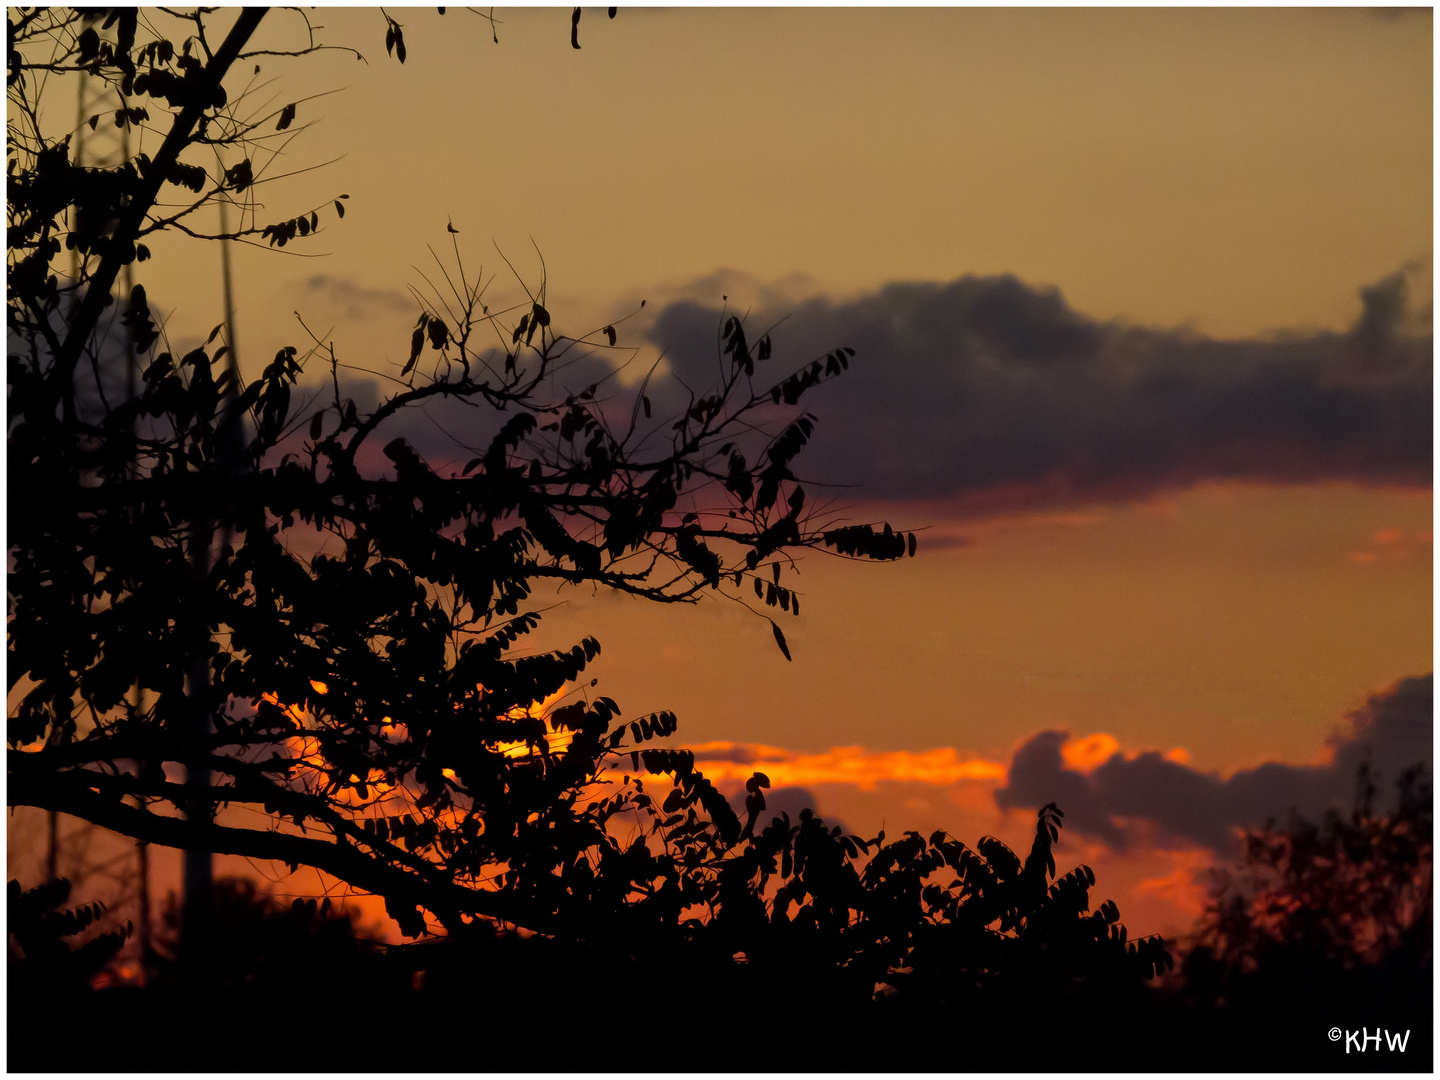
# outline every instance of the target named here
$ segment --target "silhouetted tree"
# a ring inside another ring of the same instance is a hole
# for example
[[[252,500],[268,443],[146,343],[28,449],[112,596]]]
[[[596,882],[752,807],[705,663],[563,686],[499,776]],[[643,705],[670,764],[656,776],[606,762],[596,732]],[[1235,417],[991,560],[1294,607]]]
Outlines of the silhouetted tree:
[[[1433,1055],[1432,984],[1433,958],[1433,798],[1424,769],[1418,765],[1400,776],[1398,802],[1391,811],[1377,812],[1368,769],[1361,767],[1356,803],[1349,814],[1331,811],[1317,824],[1293,814],[1288,823],[1247,832],[1242,863],[1235,871],[1217,871],[1205,912],[1186,946],[1173,983],[1165,989],[1162,1029],[1171,1040],[1202,1028],[1212,1035],[1191,1057],[1193,1068],[1429,1070]],[[1404,1053],[1346,1055],[1343,1032],[1409,1032]],[[1331,1027],[1343,1034],[1334,1041]]]
[[[842,1003],[868,1003],[878,987],[932,1001],[961,1001],[990,987],[1140,981],[1169,963],[1159,940],[1128,941],[1113,902],[1089,913],[1089,870],[1054,878],[1059,811],[1047,807],[1026,860],[990,837],[973,850],[947,836],[859,839],[808,816],[764,819],[766,777],[751,778],[743,823],[685,750],[649,745],[677,729],[669,711],[623,721],[619,705],[580,681],[600,643],[526,655],[517,646],[540,620],[531,596],[538,584],[606,588],[666,605],[723,595],[756,611],[788,659],[786,636],[758,604],[796,614],[800,600],[783,579],[795,550],[828,547],[847,557],[887,560],[915,554],[915,538],[886,526],[843,525],[817,511],[793,469],[816,424],[800,400],[850,366],[850,348],[777,371],[769,336],[728,315],[718,329],[717,384],[673,417],[654,419],[645,383],[631,396],[607,388],[615,327],[568,337],[547,310],[543,280],[520,307],[492,311],[461,259],[419,313],[394,393],[367,410],[346,390],[334,346],[285,347],[248,383],[213,342],[173,356],[142,287],[112,301],[118,268],[148,255],[144,239],[161,230],[198,234],[190,214],[212,201],[234,200],[245,224],[230,236],[299,244],[343,218],[343,202],[261,226],[243,198],[263,178],[257,149],[295,119],[295,105],[259,116],[223,87],[266,12],[245,8],[213,51],[205,29],[219,15],[14,9],[9,16],[9,452],[10,504],[8,799],[76,816],[147,842],[311,866],[380,897],[407,937],[440,927],[460,952],[515,927],[572,959],[589,955],[645,973],[692,961],[724,984],[782,975]],[[78,72],[114,85],[123,106],[103,122],[151,125],[162,145],[110,169],[81,169],[40,119],[41,91]],[[405,417],[447,401],[471,406],[474,458],[453,468],[426,460],[405,435]],[[327,368],[327,400],[302,406],[296,388],[306,363]],[[405,59],[400,27],[387,17],[387,46]],[[112,306],[129,333],[122,339],[101,317]],[[321,48],[307,31],[288,56]],[[69,277],[58,265],[64,249],[79,253]],[[173,42],[156,22],[179,25]]]
[[[1422,766],[1416,765],[1399,778],[1399,801],[1394,810],[1377,814],[1369,771],[1362,768],[1355,806],[1348,815],[1332,811],[1318,824],[1293,815],[1287,826],[1247,832],[1244,859],[1239,873],[1219,872],[1185,968],[1194,989],[1221,998],[1245,993],[1245,983],[1304,982],[1364,968],[1430,967],[1433,936],[1433,797]]]
[[[607,820],[645,798],[638,793],[581,803],[602,761],[675,729],[668,712],[614,728],[619,709],[606,697],[539,714],[532,708],[576,679],[600,649],[592,638],[564,651],[512,659],[513,647],[539,620],[525,605],[537,580],[601,586],[670,604],[765,586],[771,604],[792,612],[793,594],[778,583],[785,551],[824,543],[867,558],[902,557],[908,540],[887,528],[818,529],[789,467],[810,436],[814,419],[793,413],[802,394],[849,365],[843,350],[755,387],[756,366],[771,359],[767,336],[752,345],[739,318],[724,325],[725,378],[672,423],[642,423],[643,393],[630,409],[557,387],[554,376],[582,352],[614,347],[612,326],[578,339],[559,334],[539,292],[520,312],[492,313],[461,267],[452,304],[420,312],[400,390],[366,414],[342,391],[332,350],[333,401],[305,416],[291,416],[292,394],[306,357],[287,347],[249,384],[202,346],[178,358],[165,350],[142,288],[121,303],[136,344],[118,364],[144,368],[132,396],[114,383],[115,343],[99,325],[119,265],[143,256],[143,236],[181,224],[158,196],[166,184],[228,198],[251,186],[254,168],[184,165],[187,150],[241,147],[261,120],[240,121],[220,83],[264,13],[246,8],[213,56],[203,41],[204,15],[180,45],[147,38],[148,18],[112,12],[117,42],[99,42],[86,16],[49,10],[12,15],[10,265],[10,433],[13,568],[10,589],[10,678],[25,683],[8,725],[11,799],[72,813],[147,840],[314,865],[391,899],[407,933],[422,932],[421,905],[453,930],[482,913],[540,927],[551,921],[537,876],[608,840]],[[130,94],[171,102],[172,121],[161,150],[111,170],[81,170],[69,163],[66,139],[46,141],[32,97],[50,76],[82,69]],[[498,416],[483,451],[460,470],[440,475],[391,427],[405,409],[456,399]],[[249,804],[291,824],[289,831],[216,825],[203,810]],[[712,787],[696,779],[685,800],[719,812],[728,843],[740,826]],[[50,264],[66,246],[82,253],[75,280],[62,288]],[[678,508],[718,486],[729,506],[705,517]],[[169,781],[165,762],[199,767],[203,783]],[[330,545],[310,558],[296,536],[317,531]],[[291,220],[301,237],[319,228],[313,210]],[[367,462],[364,451],[383,438],[386,470]],[[144,690],[143,708],[125,697],[132,685]]]

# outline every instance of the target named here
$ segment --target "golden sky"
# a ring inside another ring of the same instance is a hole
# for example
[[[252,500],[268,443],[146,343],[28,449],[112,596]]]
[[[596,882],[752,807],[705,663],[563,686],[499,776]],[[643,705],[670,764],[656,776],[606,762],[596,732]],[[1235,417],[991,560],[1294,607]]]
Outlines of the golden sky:
[[[537,269],[531,238],[546,258],[553,298],[600,311],[728,268],[774,284],[798,275],[815,291],[847,296],[895,280],[950,280],[964,273],[1014,273],[1028,282],[1055,285],[1085,314],[1232,336],[1304,326],[1344,327],[1358,314],[1357,289],[1415,259],[1429,259],[1431,243],[1431,12],[1423,8],[1396,15],[1364,10],[908,9],[623,9],[613,22],[597,8],[581,21],[581,51],[571,49],[564,9],[501,10],[497,46],[485,21],[464,11],[402,10],[409,56],[403,67],[383,55],[383,20],[376,10],[320,9],[324,39],[359,46],[368,64],[338,53],[263,68],[275,106],[327,89],[339,94],[300,105],[297,121],[318,120],[286,155],[291,167],[341,158],[335,165],[268,189],[276,219],[348,192],[350,217],[307,250],[333,252],[328,260],[237,256],[246,325],[290,312],[284,296],[313,272],[349,279],[361,288],[402,290],[452,218],[473,261],[499,268],[492,241],[528,272]],[[299,17],[276,11],[268,30],[278,35]]]
[[[1190,335],[1264,345],[1353,328],[1363,313],[1359,291],[1409,266],[1420,334],[1427,339],[1433,223],[1432,13],[1428,10],[677,9],[586,9],[573,51],[567,9],[497,10],[499,45],[485,20],[463,10],[403,9],[406,65],[383,55],[384,20],[376,10],[320,9],[324,40],[360,47],[368,64],[338,52],[263,68],[253,104],[299,102],[296,127],[312,121],[274,168],[334,163],[261,189],[261,223],[319,206],[323,230],[309,246],[235,250],[240,354],[251,375],[283,344],[301,341],[295,310],[352,362],[377,369],[405,360],[416,309],[407,294],[455,224],[466,265],[497,272],[495,297],[516,294],[496,245],[534,282],[543,253],[556,322],[590,328],[650,300],[650,314],[681,298],[781,312],[815,298],[860,304],[892,282],[950,283],[965,275],[1013,275],[1030,288],[1053,287],[1086,324],[1148,328],[1172,342]],[[628,715],[673,709],[685,743],[760,744],[797,757],[793,779],[861,832],[914,815],[928,827],[1016,829],[1009,841],[1027,844],[1034,817],[994,807],[995,772],[1037,731],[1106,736],[1128,752],[1180,750],[1192,768],[1222,775],[1269,760],[1308,765],[1328,760],[1327,737],[1373,692],[1432,669],[1432,497],[1429,482],[1389,482],[1374,470],[1289,483],[1220,478],[978,515],[941,497],[897,499],[871,488],[855,496],[921,535],[920,557],[887,567],[809,556],[800,566],[804,615],[785,624],[795,662],[780,657],[764,622],[727,603],[655,611],[620,597],[561,593],[536,642],[563,646],[594,633],[605,647],[595,672]],[[203,337],[219,318],[216,250],[168,240],[141,270],[153,304],[172,307],[171,338]],[[1151,919],[1193,910],[1204,849],[1160,844],[1108,864]],[[266,32],[282,37],[300,17],[276,10]],[[343,223],[326,207],[340,191],[350,195]],[[871,786],[842,778],[849,760]]]

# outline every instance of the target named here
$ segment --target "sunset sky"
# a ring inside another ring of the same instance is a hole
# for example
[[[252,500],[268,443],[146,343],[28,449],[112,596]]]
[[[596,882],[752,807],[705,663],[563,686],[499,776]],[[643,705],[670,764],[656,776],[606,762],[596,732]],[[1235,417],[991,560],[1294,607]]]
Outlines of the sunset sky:
[[[779,655],[765,621],[725,601],[682,610],[571,590],[536,598],[548,611],[535,645],[568,646],[593,633],[605,649],[593,672],[628,716],[668,708],[712,775],[737,786],[753,767],[769,770],[776,808],[810,802],[858,832],[946,829],[971,844],[987,832],[1027,845],[1036,806],[1052,798],[1070,813],[1058,860],[1090,863],[1135,933],[1184,929],[1234,828],[1349,797],[1352,736],[1371,740],[1377,762],[1431,756],[1432,582],[1432,18],[1430,10],[725,10],[585,9],[573,51],[567,9],[496,10],[498,45],[487,20],[460,9],[402,8],[407,64],[386,58],[378,10],[319,9],[323,40],[361,49],[263,66],[248,107],[270,111],[297,100],[296,138],[270,172],[334,162],[259,189],[261,223],[319,207],[323,230],[309,245],[234,250],[241,366],[252,378],[282,344],[304,342],[294,312],[358,368],[398,373],[418,309],[407,291],[452,257],[447,221],[467,267],[495,274],[492,306],[521,293],[500,253],[533,285],[546,267],[549,307],[563,332],[614,322],[636,358],[614,383],[620,396],[662,355],[656,403],[679,400],[675,378],[706,370],[722,306],[775,329],[776,355],[798,362],[842,344],[857,349],[852,375],[806,399],[820,427],[798,470],[850,521],[888,520],[919,535],[917,558],[882,566],[811,554],[798,566],[803,615],[784,624],[794,662]],[[138,270],[179,348],[219,322],[219,253],[177,237]],[[440,431],[417,420],[407,431],[433,464],[464,456]],[[300,16],[275,11],[261,34],[287,38]],[[345,192],[345,220],[327,207]]]

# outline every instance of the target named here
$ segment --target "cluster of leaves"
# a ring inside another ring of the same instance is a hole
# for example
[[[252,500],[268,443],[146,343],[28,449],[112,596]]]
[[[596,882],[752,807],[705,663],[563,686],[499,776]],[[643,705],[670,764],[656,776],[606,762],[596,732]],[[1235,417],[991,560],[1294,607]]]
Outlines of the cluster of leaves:
[[[845,834],[806,809],[795,822],[781,813],[760,829],[769,779],[758,772],[748,783],[744,825],[684,755],[652,759],[647,768],[672,774],[676,783],[659,807],[644,801],[652,844],[631,844],[633,887],[652,882],[626,913],[628,948],[665,954],[742,955],[756,985],[771,976],[822,987],[855,1005],[869,1000],[878,988],[929,1004],[957,1003],[989,990],[1134,985],[1169,968],[1171,957],[1158,938],[1129,940],[1113,901],[1089,911],[1094,873],[1084,866],[1057,880],[1052,852],[1062,814],[1054,805],[1042,809],[1030,853],[1024,862],[1000,840],[987,836],[973,849],[939,831],[927,839],[912,832],[888,843],[883,832],[871,839]],[[573,870],[568,896],[581,899],[570,919],[581,919],[605,883],[583,869]]]
[[[843,555],[860,556],[877,560],[890,560],[915,555],[918,544],[913,533],[904,534],[893,531],[887,523],[879,533],[871,526],[847,526],[827,531],[823,538],[826,545],[834,548]]]
[[[64,939],[82,935],[106,915],[107,908],[100,900],[69,909],[61,907],[70,896],[71,886],[67,879],[59,878],[26,890],[13,878],[7,886],[7,930],[20,952],[19,958],[12,956],[10,971],[11,993],[52,993],[83,986],[119,953],[132,930],[131,923],[98,933],[76,947]]]

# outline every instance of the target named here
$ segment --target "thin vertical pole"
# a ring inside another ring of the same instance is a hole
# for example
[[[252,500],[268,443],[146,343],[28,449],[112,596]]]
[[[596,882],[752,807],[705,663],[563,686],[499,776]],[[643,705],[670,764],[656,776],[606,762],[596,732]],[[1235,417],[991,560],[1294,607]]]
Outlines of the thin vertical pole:
[[[239,389],[239,373],[229,241],[221,239],[221,264],[228,367],[231,377],[227,382],[226,406],[219,435],[220,472],[228,473],[237,465],[241,446],[240,418],[235,410]],[[184,920],[186,949],[193,965],[203,954],[208,933],[213,885],[213,856],[209,851],[187,850],[184,856]],[[197,654],[191,666],[191,694],[196,704],[194,720],[197,742],[210,734],[210,717],[201,704],[209,695],[209,666],[205,658]],[[197,585],[209,574],[212,530],[207,520],[197,519],[192,529],[191,550],[192,571]],[[187,784],[200,789],[210,786],[211,770],[193,764],[187,767]],[[189,810],[193,820],[213,821],[213,808],[197,803]],[[222,515],[220,547],[228,547],[233,535],[228,513]],[[229,233],[227,201],[219,200],[221,233]]]
[[[138,908],[137,931],[137,943],[139,951],[139,965],[142,975],[142,981],[148,982],[152,951],[151,902],[150,904],[148,842],[136,842],[138,890],[137,903]],[[143,801],[137,798],[137,802],[143,806]]]
[[[55,880],[58,875],[58,861],[59,849],[58,828],[59,814],[51,810],[48,814],[47,827],[47,845],[45,878],[47,882]]]

